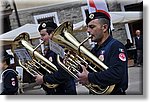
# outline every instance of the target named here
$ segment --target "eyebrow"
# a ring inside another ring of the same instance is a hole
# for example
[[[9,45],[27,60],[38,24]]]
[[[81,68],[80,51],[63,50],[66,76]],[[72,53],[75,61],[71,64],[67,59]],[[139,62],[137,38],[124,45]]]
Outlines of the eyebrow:
[[[87,27],[92,28],[94,28],[96,26],[92,24],[91,25],[87,25]]]

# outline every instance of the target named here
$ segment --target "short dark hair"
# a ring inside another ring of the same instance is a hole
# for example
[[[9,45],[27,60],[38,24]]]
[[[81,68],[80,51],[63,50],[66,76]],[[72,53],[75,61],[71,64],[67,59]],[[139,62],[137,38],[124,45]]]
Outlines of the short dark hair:
[[[110,28],[110,21],[108,19],[104,18],[98,18],[100,24],[107,24],[108,26],[108,32]]]

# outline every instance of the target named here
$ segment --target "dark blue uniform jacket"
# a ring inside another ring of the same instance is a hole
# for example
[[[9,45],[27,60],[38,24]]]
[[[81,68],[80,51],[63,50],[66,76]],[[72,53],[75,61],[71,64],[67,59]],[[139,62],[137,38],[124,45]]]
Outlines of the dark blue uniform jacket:
[[[88,76],[90,82],[95,84],[105,86],[109,86],[114,84],[116,85],[112,93],[110,94],[120,94],[124,93],[128,86],[128,73],[127,62],[128,60],[126,50],[123,44],[109,36],[107,40],[100,46],[96,45],[92,50],[91,52],[100,59],[103,63],[109,67],[108,70],[97,72],[99,73],[89,73]]]
[[[17,74],[15,70],[11,69],[9,67],[3,71],[1,75],[2,81],[2,91],[1,95],[12,95],[17,94],[18,90],[18,83]]]
[[[73,95],[77,94],[76,91],[75,83],[74,78],[69,75],[65,70],[58,65],[57,60],[57,56],[54,52],[49,50],[45,56],[48,59],[52,60],[52,63],[57,66],[58,70],[59,71],[57,71],[52,74],[45,73],[47,74],[43,77],[45,83],[46,82],[47,82],[51,84],[59,84],[55,89],[51,89],[44,86],[45,87],[43,87],[45,91],[46,89],[47,94],[58,95]]]

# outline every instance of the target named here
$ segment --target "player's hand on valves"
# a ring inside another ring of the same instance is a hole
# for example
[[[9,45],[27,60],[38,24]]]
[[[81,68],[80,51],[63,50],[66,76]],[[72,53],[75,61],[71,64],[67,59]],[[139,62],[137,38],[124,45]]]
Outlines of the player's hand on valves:
[[[41,75],[35,75],[35,79],[36,83],[41,85],[42,84],[44,83],[43,78],[43,76]]]
[[[88,68],[83,65],[81,66],[83,70],[82,73],[78,73],[78,77],[77,81],[81,84],[83,85],[88,84],[89,84],[88,77],[88,73],[89,73],[86,68]]]

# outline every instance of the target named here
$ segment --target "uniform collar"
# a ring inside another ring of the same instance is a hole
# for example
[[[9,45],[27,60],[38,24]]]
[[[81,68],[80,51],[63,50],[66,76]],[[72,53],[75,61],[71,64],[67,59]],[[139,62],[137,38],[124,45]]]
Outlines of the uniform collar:
[[[111,41],[112,37],[111,35],[100,45],[97,44],[96,46],[98,46],[98,49],[104,47],[105,46]]]
[[[13,69],[9,66],[2,71],[3,72],[4,72],[10,69]]]

